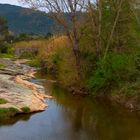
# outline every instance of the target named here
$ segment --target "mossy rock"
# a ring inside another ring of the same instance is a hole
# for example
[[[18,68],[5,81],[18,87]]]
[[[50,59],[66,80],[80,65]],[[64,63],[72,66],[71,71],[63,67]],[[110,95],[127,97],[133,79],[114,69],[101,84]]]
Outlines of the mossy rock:
[[[6,67],[4,64],[0,64],[0,69],[2,69]]]
[[[2,98],[0,98],[0,104],[4,104],[8,103],[8,101]]]
[[[30,113],[30,108],[28,107],[24,107],[20,109],[25,113]]]
[[[13,107],[9,108],[0,108],[0,118],[7,118],[8,117],[13,116],[19,112],[18,109],[17,109]]]

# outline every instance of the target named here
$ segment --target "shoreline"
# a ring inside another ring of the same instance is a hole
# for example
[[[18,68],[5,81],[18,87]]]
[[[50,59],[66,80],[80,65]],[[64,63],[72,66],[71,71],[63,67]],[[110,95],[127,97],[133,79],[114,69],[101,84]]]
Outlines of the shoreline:
[[[43,86],[33,83],[28,80],[32,80],[30,79],[35,78],[34,76],[35,72],[35,69],[25,65],[22,64],[24,64],[20,59],[19,63],[18,60],[14,61],[13,61],[10,59],[6,59],[2,58],[4,59],[0,59],[0,63],[4,65],[4,68],[1,68],[0,71],[0,98],[1,100],[5,100],[6,102],[0,104],[0,118],[4,116],[5,117],[10,117],[20,113],[30,113],[44,111],[48,106],[45,101],[47,97],[48,99],[52,98],[52,97],[45,94],[45,91]]]

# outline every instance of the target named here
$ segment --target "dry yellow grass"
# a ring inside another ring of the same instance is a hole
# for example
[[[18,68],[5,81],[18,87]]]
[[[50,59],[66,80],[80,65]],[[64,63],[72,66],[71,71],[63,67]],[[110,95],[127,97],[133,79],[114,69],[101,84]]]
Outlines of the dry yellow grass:
[[[57,75],[57,79],[58,77],[59,81],[61,81],[64,86],[75,86],[79,84],[77,81],[78,77],[77,76],[77,71],[75,62],[75,58],[72,51],[70,46],[71,44],[66,36],[55,36],[51,38],[41,47],[40,46],[39,53],[39,58],[46,63],[46,64],[48,68],[55,67],[58,69]],[[58,63],[54,63],[54,58],[57,62]]]
[[[38,48],[42,50],[40,51],[46,51],[47,49],[47,54],[53,52],[55,49],[60,48],[64,48],[62,47],[67,46],[69,45],[68,40],[66,36],[54,36],[47,40],[47,39],[34,40],[28,41],[21,41],[14,44],[14,47],[17,48]]]
[[[71,49],[70,44],[71,44],[66,36],[54,36],[47,40],[44,39],[40,40],[35,40],[26,42],[26,41],[19,42],[15,44],[16,49],[17,48],[21,47],[22,48],[31,48],[36,47],[34,48],[39,48],[39,52],[38,57],[41,61],[42,63],[43,61],[48,68],[54,67],[57,67],[58,71],[57,75],[58,79],[62,82],[64,86],[68,86],[71,85],[76,86],[76,84],[80,84],[77,81],[77,73],[75,61],[75,56],[74,58],[73,52]],[[54,63],[54,59],[58,59],[58,63],[56,64]]]
[[[40,56],[41,57],[45,60],[49,61],[49,58],[55,54],[56,52],[64,50],[66,48],[70,48],[69,43],[69,42],[66,36],[55,36],[46,41],[44,45],[43,44],[41,48],[40,46],[39,52]]]
[[[47,40],[43,39],[41,39],[39,40],[24,41],[21,41],[14,44],[14,47],[17,48],[38,48],[45,47],[47,43]]]

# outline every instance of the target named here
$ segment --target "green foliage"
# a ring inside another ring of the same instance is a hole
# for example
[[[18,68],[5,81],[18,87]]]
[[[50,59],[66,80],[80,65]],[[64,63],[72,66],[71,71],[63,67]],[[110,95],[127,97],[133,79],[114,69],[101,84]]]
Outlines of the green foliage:
[[[55,52],[57,53],[53,54],[51,60],[52,58],[52,63],[56,65],[57,65],[60,60],[61,60],[61,56],[60,52]]]
[[[101,59],[97,64],[97,68],[95,70],[93,74],[88,82],[88,87],[89,87],[91,91],[96,92],[99,90],[104,89],[104,90],[108,88],[115,87],[113,86],[117,87],[121,84],[125,82],[131,81],[135,81],[136,80],[136,76],[134,77],[138,72],[135,65],[135,60],[130,55],[126,54],[108,54],[107,58],[105,60]],[[133,76],[133,80],[132,78]]]
[[[45,35],[45,39],[48,39],[54,35],[52,33],[48,33]]]
[[[1,42],[0,45],[0,53],[13,53],[13,49],[11,45],[9,43],[5,42]]]
[[[93,3],[93,9],[89,12],[94,12],[90,14],[85,12],[86,17],[82,16],[85,21],[83,21],[82,29],[79,25],[79,30],[78,34],[81,38],[80,39],[80,43],[78,44],[80,49],[79,62],[81,66],[81,82],[79,77],[76,65],[75,57],[73,53],[72,47],[66,47],[73,45],[66,36],[59,36],[51,37],[50,38],[51,34],[46,36],[47,41],[45,43],[43,40],[40,46],[39,55],[37,58],[32,53],[26,52],[22,54],[22,58],[31,58],[31,61],[28,63],[32,66],[40,66],[42,61],[46,67],[47,65],[48,70],[53,71],[57,74],[56,78],[68,87],[77,86],[80,90],[85,88],[81,87],[86,80],[87,85],[91,92],[103,91],[115,88],[120,88],[124,87],[128,83],[134,83],[139,81],[138,77],[140,70],[140,64],[139,51],[140,53],[139,44],[139,32],[140,30],[137,24],[135,16],[134,16],[131,8],[134,8],[130,0],[124,0],[119,14],[118,12],[120,8],[120,4],[114,0],[103,0],[102,3],[102,11],[101,22],[98,18],[99,11],[98,4]],[[30,30],[27,26],[23,25],[18,24],[16,28],[24,29],[25,33],[32,31],[41,34],[45,32],[45,36],[48,33],[48,29],[46,32],[46,26],[39,25],[39,29],[38,26],[34,28],[36,25],[32,23],[34,27]],[[46,24],[50,19],[43,16],[44,19],[42,21],[42,14],[37,17],[38,13],[33,13],[29,16],[26,15],[27,20],[25,21],[30,28],[28,21],[32,21],[32,17],[36,16],[37,18],[40,17],[41,23]],[[25,40],[29,37],[25,34],[21,34],[18,39]],[[16,10],[17,17],[21,15],[17,11],[21,10],[20,8]],[[118,14],[120,15],[116,23],[114,23],[115,19]],[[15,27],[10,24],[10,27],[15,31],[16,31]],[[99,30],[101,24],[101,35],[99,35]],[[23,15],[21,21],[22,23],[25,17]],[[107,44],[109,44],[108,48],[106,53]],[[11,11],[13,7],[7,11]],[[83,36],[80,36],[81,31]],[[104,57],[105,54],[107,54],[105,58]],[[43,31],[41,30],[43,26]],[[109,35],[113,32],[111,36]],[[21,33],[22,31],[18,31]],[[80,81],[82,84],[80,85]]]
[[[5,38],[8,34],[8,29],[7,22],[5,18],[0,16],[0,33],[1,37],[0,35],[0,40],[4,40]]]
[[[12,108],[0,108],[0,118],[6,117],[4,118],[6,118],[14,115],[19,112],[16,108],[10,107]]]
[[[97,58],[96,60],[95,52],[94,54],[89,48],[89,50],[85,50],[85,49],[81,51],[81,60],[83,67],[83,72],[87,80],[91,75],[92,73],[95,68]]]
[[[6,66],[4,64],[0,64],[0,69],[4,68]]]
[[[16,57],[12,54],[2,54],[4,53],[0,54],[0,58],[14,58]]]
[[[6,18],[0,17],[0,57],[3,57],[2,54],[12,54],[14,51],[11,45],[12,44],[7,43],[10,42],[11,43],[9,39],[10,39],[9,36],[10,36],[7,25],[7,21],[4,19]]]
[[[41,67],[41,63],[39,59],[37,58],[35,58],[33,59],[28,62],[28,66],[29,65],[33,67]]]
[[[30,40],[30,36],[29,35],[25,33],[21,33],[16,39],[16,41],[21,41],[26,40],[26,41]]]
[[[21,110],[25,113],[29,113],[30,112],[30,108],[25,106],[26,107],[21,108]]]
[[[7,102],[8,101],[2,98],[0,98],[0,104],[6,104]]]
[[[34,59],[36,55],[35,54],[35,53],[27,51],[23,52],[20,56],[20,58],[23,58]]]
[[[138,81],[134,82],[128,83],[126,85],[122,87],[121,92],[127,96],[136,95],[140,95],[140,91],[139,93],[140,89],[140,82]]]

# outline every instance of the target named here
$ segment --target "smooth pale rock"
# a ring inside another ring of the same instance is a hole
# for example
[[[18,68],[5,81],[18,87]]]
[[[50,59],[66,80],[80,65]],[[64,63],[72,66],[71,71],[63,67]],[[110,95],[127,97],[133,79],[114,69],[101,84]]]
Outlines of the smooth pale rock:
[[[0,108],[3,108],[5,105],[6,109],[8,105],[9,108],[9,106],[17,108],[20,112],[22,112],[21,108],[28,107],[30,108],[30,112],[41,111],[45,110],[45,109],[47,106],[45,102],[45,96],[42,96],[45,94],[37,92],[37,85],[35,85],[29,82],[32,87],[32,88],[28,87],[26,87],[23,82],[23,86],[21,82],[19,84],[18,81],[12,80],[10,80],[14,78],[13,77],[8,75],[1,75],[0,73],[0,98],[6,99],[8,102],[7,104],[1,105],[0,104]],[[25,81],[24,79],[23,81]],[[36,87],[33,87],[34,86]]]
[[[35,112],[42,111],[46,109],[47,105],[45,102],[45,98],[51,98],[51,96],[47,96],[43,91],[45,91],[43,87],[43,86],[32,83],[27,80],[33,78],[35,73],[34,69],[28,66],[19,63],[24,61],[20,60],[22,61],[17,61],[15,62],[9,59],[0,59],[0,64],[4,64],[6,67],[2,69],[0,69],[0,98],[2,98],[8,101],[8,103],[4,104],[0,104],[0,108],[12,108],[10,107],[16,108],[19,112],[23,113],[25,112],[21,109],[27,107],[30,109],[30,112]]]

